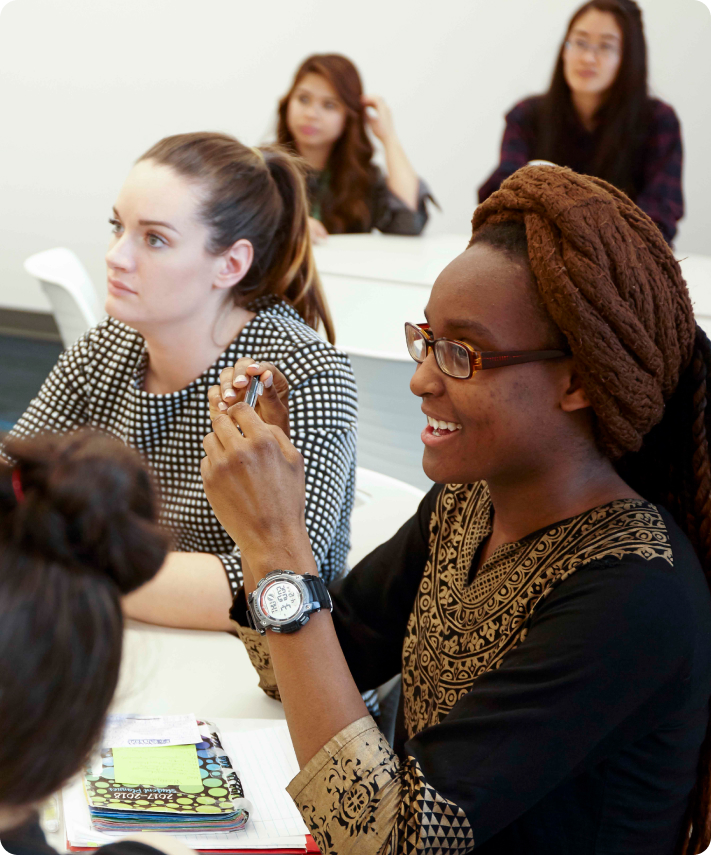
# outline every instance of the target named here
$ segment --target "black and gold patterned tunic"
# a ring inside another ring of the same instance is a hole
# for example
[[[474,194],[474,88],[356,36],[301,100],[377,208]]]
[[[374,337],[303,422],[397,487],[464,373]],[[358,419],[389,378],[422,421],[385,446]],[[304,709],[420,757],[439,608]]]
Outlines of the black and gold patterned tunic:
[[[394,751],[368,716],[339,732],[306,766],[288,787],[324,855],[480,852],[489,855],[572,853],[576,855],[668,855],[673,851],[695,779],[698,755],[708,719],[711,688],[711,597],[693,548],[665,510],[641,500],[619,500],[557,523],[498,549],[479,567],[478,549],[491,531],[491,504],[487,485],[433,487],[415,515],[390,541],[374,551],[332,589],[336,629],[353,676],[361,689],[376,687],[401,671],[403,691]],[[276,689],[263,640],[241,629],[265,691]]]

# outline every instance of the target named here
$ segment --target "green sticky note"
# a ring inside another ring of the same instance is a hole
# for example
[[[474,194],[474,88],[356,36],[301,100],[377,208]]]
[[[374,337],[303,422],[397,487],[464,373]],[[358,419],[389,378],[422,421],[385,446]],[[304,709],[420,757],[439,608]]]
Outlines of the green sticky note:
[[[115,783],[162,787],[171,785],[201,786],[202,782],[195,745],[113,748]]]

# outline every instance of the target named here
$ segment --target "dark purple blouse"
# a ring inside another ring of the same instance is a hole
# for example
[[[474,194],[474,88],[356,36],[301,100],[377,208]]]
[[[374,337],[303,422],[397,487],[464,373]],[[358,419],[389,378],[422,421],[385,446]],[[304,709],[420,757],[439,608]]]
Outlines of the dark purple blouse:
[[[658,226],[667,241],[671,243],[677,231],[677,223],[684,214],[682,187],[682,145],[680,123],[672,107],[657,99],[650,99],[651,110],[648,132],[641,150],[639,167],[632,199]],[[532,97],[519,102],[506,116],[506,126],[502,142],[500,162],[495,171],[479,189],[478,198],[481,203],[498,188],[504,179],[531,160],[537,158],[537,112],[541,97]],[[582,174],[592,174],[591,165],[594,156],[595,136],[580,126],[565,165]]]

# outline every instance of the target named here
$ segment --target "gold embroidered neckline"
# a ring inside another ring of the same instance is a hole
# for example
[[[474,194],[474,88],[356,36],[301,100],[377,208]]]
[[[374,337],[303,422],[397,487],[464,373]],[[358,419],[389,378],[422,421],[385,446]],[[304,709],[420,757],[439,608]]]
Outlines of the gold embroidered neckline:
[[[615,500],[599,505],[577,514],[541,527],[517,540],[499,545],[477,571],[476,576],[481,576],[495,568],[496,564],[535,539],[544,536],[550,529],[565,527],[576,520],[594,514],[598,515],[606,509],[614,509],[618,504],[627,511],[637,507],[646,507],[656,512],[656,506],[644,499],[635,499],[630,497]],[[464,572],[463,585],[468,588],[474,581],[474,577],[470,578],[471,564],[483,540],[491,534],[493,507],[487,482],[480,482],[481,490],[476,514],[480,517],[480,525],[474,534],[471,545],[471,558]],[[469,544],[463,544],[461,556],[463,561]]]
[[[602,560],[661,559],[673,568],[673,555],[664,519],[654,505],[641,499],[619,499],[558,522],[498,548],[468,584],[468,574],[476,549],[490,529],[491,501],[486,484],[446,485],[440,493],[430,521],[429,555],[410,617],[403,645],[402,670],[405,727],[410,736],[442,720],[482,673],[499,667],[506,654],[524,640],[535,611],[555,589],[579,568]]]

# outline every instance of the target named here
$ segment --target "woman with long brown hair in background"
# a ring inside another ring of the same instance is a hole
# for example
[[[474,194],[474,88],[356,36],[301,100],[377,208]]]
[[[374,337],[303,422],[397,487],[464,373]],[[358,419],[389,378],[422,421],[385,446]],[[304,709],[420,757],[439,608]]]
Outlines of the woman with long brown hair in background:
[[[174,547],[155,580],[125,600],[128,615],[149,622],[192,628],[229,629],[228,608],[241,580],[241,560],[229,536],[216,519],[204,494],[200,473],[201,441],[210,426],[206,390],[242,358],[275,364],[288,379],[294,438],[308,462],[307,517],[315,555],[325,579],[334,579],[344,570],[349,549],[350,514],[354,498],[357,407],[355,382],[348,358],[333,346],[333,327],[313,262],[303,168],[297,159],[280,147],[248,148],[229,135],[206,132],[177,135],[160,140],[137,161],[118,195],[110,221],[113,233],[107,257],[107,318],[67,349],[11,433],[18,436],[70,431],[84,425],[100,429],[141,452],[159,481],[162,497],[161,523],[173,534]],[[264,399],[288,392],[263,371]],[[234,381],[236,390],[247,384],[246,375]],[[318,335],[322,326],[329,341]]]
[[[280,101],[278,109],[277,142],[302,156],[310,167],[307,179],[311,210],[310,224],[313,238],[320,240],[330,233],[368,232],[374,229],[393,234],[416,235],[421,233],[427,221],[426,199],[430,198],[429,191],[413,169],[395,132],[390,110],[381,97],[364,95],[358,70],[348,58],[335,54],[321,54],[308,57],[297,70],[290,90]],[[373,162],[374,148],[367,132],[368,126],[382,144],[387,166],[387,178]]]
[[[480,203],[490,196],[508,176],[532,159],[542,159],[602,178],[625,192],[657,225],[668,242],[672,242],[684,210],[682,187],[682,145],[679,121],[671,106],[647,94],[647,54],[641,12],[634,0],[591,0],[578,9],[571,19],[557,59],[548,93],[520,101],[507,115],[499,166],[478,191]]]

